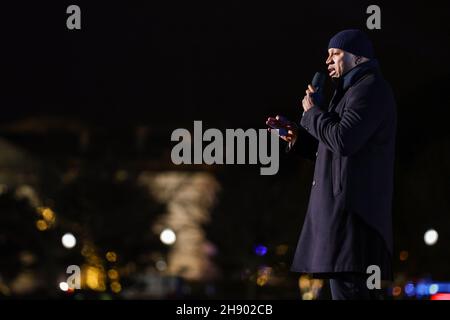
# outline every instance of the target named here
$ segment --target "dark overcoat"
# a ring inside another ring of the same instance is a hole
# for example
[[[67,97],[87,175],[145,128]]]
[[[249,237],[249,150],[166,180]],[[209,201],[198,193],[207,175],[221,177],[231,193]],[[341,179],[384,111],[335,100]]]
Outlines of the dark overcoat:
[[[391,211],[392,205],[396,123],[396,104],[390,87],[382,76],[376,60],[371,60],[352,69],[341,79],[328,108],[313,107],[304,113],[299,125],[318,141],[318,147],[309,203],[303,227],[297,247],[291,269],[293,271],[317,274],[325,274],[339,272],[365,272],[368,266],[374,264],[380,266],[383,278],[391,279],[390,260],[393,248]],[[302,141],[295,143],[301,145]]]

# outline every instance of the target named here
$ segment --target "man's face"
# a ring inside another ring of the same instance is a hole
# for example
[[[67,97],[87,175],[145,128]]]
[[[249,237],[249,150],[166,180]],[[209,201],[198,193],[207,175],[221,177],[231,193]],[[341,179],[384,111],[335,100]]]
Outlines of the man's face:
[[[328,66],[329,76],[333,78],[340,78],[344,74],[355,66],[353,55],[343,50],[335,48],[329,48],[328,51],[328,57],[326,63]]]

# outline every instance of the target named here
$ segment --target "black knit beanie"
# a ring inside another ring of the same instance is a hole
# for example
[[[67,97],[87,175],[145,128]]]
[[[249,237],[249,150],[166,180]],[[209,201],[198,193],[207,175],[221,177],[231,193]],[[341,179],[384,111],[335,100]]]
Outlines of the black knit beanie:
[[[331,39],[328,46],[328,49],[333,48],[341,49],[348,52],[358,56],[362,56],[368,58],[374,58],[374,52],[372,44],[370,40],[367,35],[363,32],[359,30],[355,29],[348,29],[350,30],[345,30],[338,33],[334,36]]]

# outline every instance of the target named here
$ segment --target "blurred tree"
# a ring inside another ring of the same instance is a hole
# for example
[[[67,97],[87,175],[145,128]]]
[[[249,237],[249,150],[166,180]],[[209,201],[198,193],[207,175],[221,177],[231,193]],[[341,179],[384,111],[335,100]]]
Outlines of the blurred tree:
[[[11,295],[22,295],[19,291],[10,290],[18,278],[23,285],[28,284],[29,289],[22,293],[32,294],[42,290],[44,296],[53,296],[59,293],[58,283],[67,277],[65,273],[67,266],[74,264],[82,266],[84,264],[91,265],[95,262],[102,272],[105,279],[108,270],[113,267],[118,273],[118,277],[113,273],[110,280],[111,286],[114,279],[120,280],[121,285],[132,283],[137,271],[154,266],[155,253],[162,257],[167,249],[160,241],[159,236],[150,229],[154,222],[165,210],[165,205],[154,199],[146,188],[139,186],[130,170],[117,169],[116,163],[109,163],[103,160],[81,162],[81,166],[72,166],[68,169],[50,162],[43,166],[38,184],[36,188],[39,195],[40,208],[23,198],[18,199],[16,190],[3,192],[0,196],[0,290],[4,284]],[[75,247],[69,251],[60,244],[62,235],[69,232],[74,234],[77,242]],[[45,224],[42,215],[42,208],[50,208],[55,215],[54,223]],[[120,292],[117,288],[104,286],[106,290]],[[24,273],[32,277],[24,278]],[[38,225],[38,220],[44,225]]]
[[[56,288],[55,280],[57,276],[57,272],[55,272],[55,261],[64,254],[63,249],[57,236],[54,232],[43,231],[39,231],[37,227],[38,213],[34,207],[24,198],[18,198],[15,190],[9,190],[0,194],[0,291],[0,295],[4,295],[9,296],[30,294],[44,287],[52,286]]]

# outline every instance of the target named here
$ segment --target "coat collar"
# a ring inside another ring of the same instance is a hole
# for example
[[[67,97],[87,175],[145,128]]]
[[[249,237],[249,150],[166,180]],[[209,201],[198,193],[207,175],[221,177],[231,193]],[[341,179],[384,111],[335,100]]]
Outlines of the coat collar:
[[[357,66],[352,69],[345,74],[344,73],[343,77],[338,86],[344,91],[345,91],[355,83],[364,75],[379,68],[378,62],[376,59],[372,59]]]

